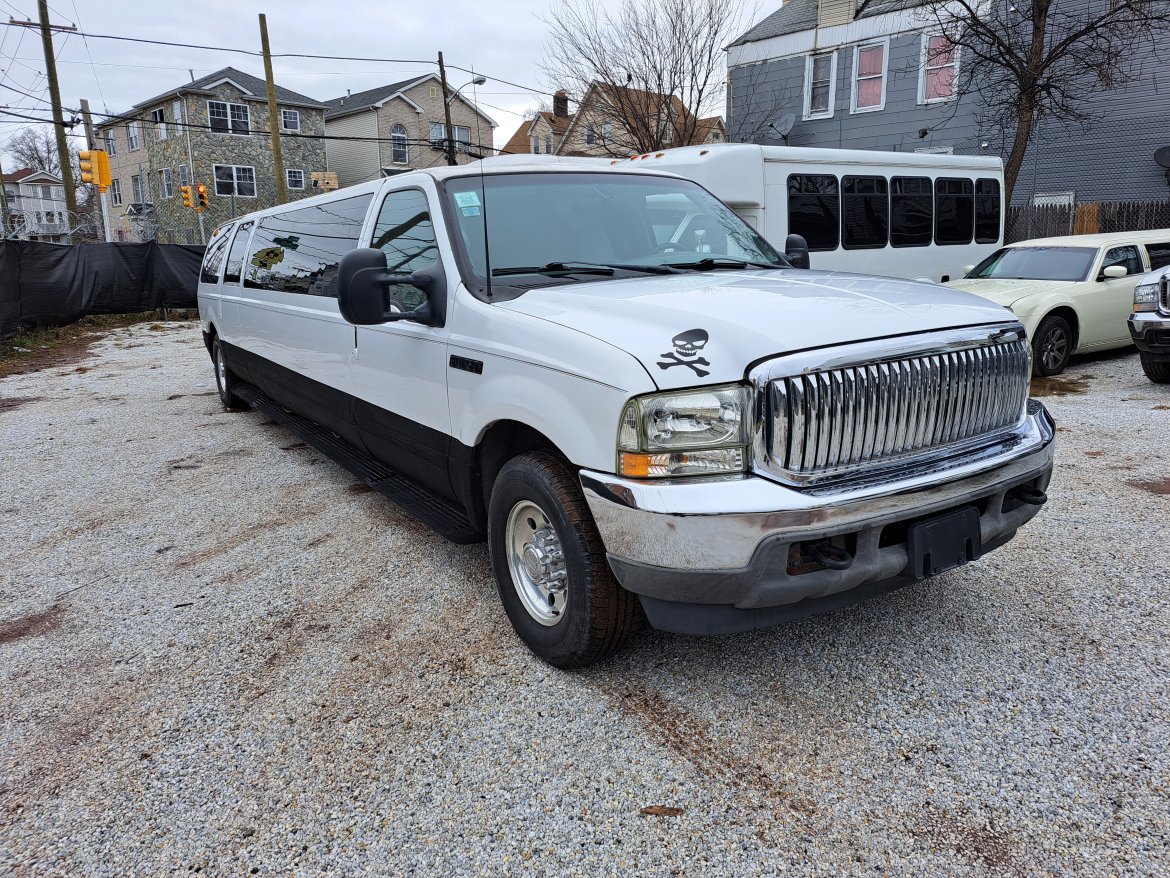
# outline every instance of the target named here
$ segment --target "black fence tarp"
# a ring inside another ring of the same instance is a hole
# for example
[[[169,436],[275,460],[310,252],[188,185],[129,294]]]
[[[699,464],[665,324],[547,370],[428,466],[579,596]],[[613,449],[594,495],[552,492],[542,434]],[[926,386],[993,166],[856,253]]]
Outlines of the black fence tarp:
[[[10,338],[20,330],[37,326],[65,325],[88,315],[131,313],[166,308],[195,308],[198,276],[204,250],[201,246],[155,244],[92,244],[71,246],[12,240],[0,242],[0,340]]]

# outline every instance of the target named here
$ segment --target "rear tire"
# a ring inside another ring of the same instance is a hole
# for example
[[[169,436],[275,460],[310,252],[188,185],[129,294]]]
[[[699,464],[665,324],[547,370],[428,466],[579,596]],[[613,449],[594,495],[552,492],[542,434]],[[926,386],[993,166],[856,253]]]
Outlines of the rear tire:
[[[1035,376],[1047,377],[1060,374],[1066,368],[1074,347],[1074,338],[1072,328],[1066,319],[1057,315],[1048,315],[1039,325],[1032,342],[1033,358],[1033,372]]]
[[[1151,382],[1159,384],[1170,384],[1170,360],[1158,358],[1140,351],[1140,358],[1142,369],[1146,376]]]
[[[235,379],[227,362],[225,352],[218,337],[212,341],[212,356],[217,388],[222,405],[228,410],[237,410],[249,408],[247,403],[236,395],[234,391]]]
[[[609,568],[604,548],[574,472],[560,459],[550,452],[534,452],[513,458],[501,469],[491,492],[488,513],[488,545],[500,599],[515,631],[535,655],[558,668],[583,668],[610,656],[636,632],[642,617],[638,597],[620,587]]]

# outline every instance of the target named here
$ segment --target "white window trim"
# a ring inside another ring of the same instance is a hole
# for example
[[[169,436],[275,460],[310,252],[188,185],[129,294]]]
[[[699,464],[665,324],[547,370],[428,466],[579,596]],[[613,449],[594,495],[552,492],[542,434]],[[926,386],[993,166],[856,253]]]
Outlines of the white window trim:
[[[151,111],[151,123],[154,128],[156,141],[162,141],[167,139],[167,124],[165,116],[165,107],[160,107]],[[155,117],[156,113],[158,116],[157,120]]]
[[[142,144],[141,125],[136,121],[132,121],[127,123],[127,131],[128,151],[135,151],[142,148]]]
[[[287,168],[285,169],[286,177],[286,185],[288,189],[299,190],[303,190],[305,187],[305,178],[304,171],[300,169]],[[300,174],[300,186],[294,186],[289,175],[294,173]]]
[[[838,51],[835,49],[828,52],[814,52],[806,56],[805,61],[802,119],[807,120],[832,118],[834,114],[836,101],[837,67]],[[827,111],[814,113],[811,109],[813,61],[815,57],[819,57],[829,55],[830,61],[830,72],[828,106]]]
[[[280,108],[281,118],[281,131],[296,132],[301,132],[301,122],[299,110],[288,108]],[[295,127],[290,127],[285,124],[285,115],[291,113],[295,117],[296,123]]]
[[[958,96],[958,80],[961,56],[961,49],[959,45],[954,46],[953,67],[952,94],[946,97],[927,99],[926,94],[926,65],[928,44],[931,38],[945,36],[942,31],[924,31],[921,36],[918,93],[918,104],[923,106],[950,102],[956,100]]]
[[[237,198],[258,198],[259,188],[258,178],[254,166],[243,166],[214,164],[212,170],[212,184],[210,190],[213,194],[219,195],[222,197],[232,197],[233,194]],[[233,192],[225,195],[221,195],[216,190],[215,184],[217,177],[215,170],[220,167],[228,167],[233,169]],[[252,172],[252,181],[255,192],[249,196],[238,193],[238,178],[235,170],[240,168],[249,168]]]
[[[216,134],[222,134],[230,136],[251,136],[252,132],[250,113],[250,108],[247,104],[228,101],[207,99],[206,105],[209,133]],[[221,132],[210,129],[211,124],[210,103],[224,104],[228,109],[228,130]],[[232,122],[231,109],[234,106],[240,106],[244,108],[246,112],[246,121],[248,128],[248,133],[238,133],[233,130]]]
[[[113,206],[122,206],[122,196],[120,184],[120,180],[111,180],[110,190],[111,196],[111,202]]]
[[[158,169],[159,193],[160,198],[169,198],[174,197],[175,191],[173,174],[172,169],[168,167]],[[170,190],[169,194],[166,189]]]
[[[410,161],[410,155],[409,132],[406,126],[399,123],[397,123],[391,127],[390,140],[391,165],[409,165]],[[405,159],[401,161],[396,160],[394,156],[395,152],[395,142],[396,136],[402,138],[401,139],[405,155]],[[401,135],[396,135],[395,130],[401,128]]]
[[[870,40],[856,44],[853,48],[851,83],[850,114],[854,114],[883,111],[886,105],[889,70],[889,37],[878,39]],[[878,105],[870,107],[858,108],[856,103],[857,99],[858,83],[857,77],[859,58],[861,51],[876,46],[883,46],[883,61],[881,99]]]

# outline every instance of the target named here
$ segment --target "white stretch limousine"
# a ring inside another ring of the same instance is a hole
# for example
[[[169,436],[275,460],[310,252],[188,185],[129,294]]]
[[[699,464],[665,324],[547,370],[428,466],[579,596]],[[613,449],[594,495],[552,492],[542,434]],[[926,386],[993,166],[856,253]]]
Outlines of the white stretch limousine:
[[[252,405],[293,430],[453,541],[487,540],[501,600],[517,633],[537,655],[560,667],[584,666],[616,650],[645,615],[655,627],[687,634],[748,630],[858,600],[975,560],[1009,540],[1043,505],[1052,467],[1054,426],[1041,404],[1027,399],[1030,362],[1023,328],[1009,311],[977,297],[931,284],[809,270],[804,241],[793,235],[781,253],[697,183],[645,168],[517,157],[403,174],[239,218],[216,232],[202,268],[198,299],[203,331],[225,406]],[[662,204],[679,205],[703,236],[689,241],[659,239]]]

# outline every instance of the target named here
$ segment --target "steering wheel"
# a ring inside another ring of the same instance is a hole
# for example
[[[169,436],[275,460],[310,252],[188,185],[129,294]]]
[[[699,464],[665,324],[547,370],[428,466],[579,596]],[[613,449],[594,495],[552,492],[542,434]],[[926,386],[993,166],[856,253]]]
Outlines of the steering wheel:
[[[650,251],[654,254],[676,252],[684,251],[685,247],[680,242],[666,242],[655,247]]]

